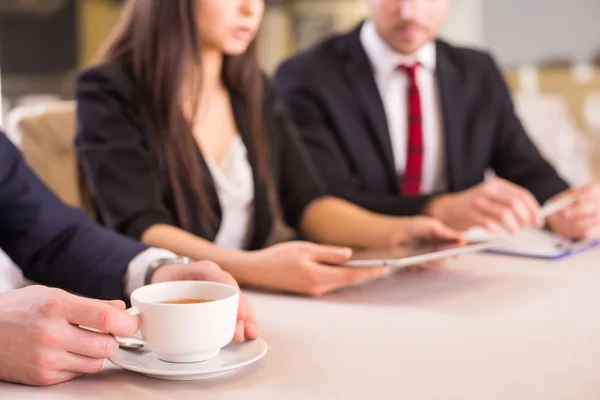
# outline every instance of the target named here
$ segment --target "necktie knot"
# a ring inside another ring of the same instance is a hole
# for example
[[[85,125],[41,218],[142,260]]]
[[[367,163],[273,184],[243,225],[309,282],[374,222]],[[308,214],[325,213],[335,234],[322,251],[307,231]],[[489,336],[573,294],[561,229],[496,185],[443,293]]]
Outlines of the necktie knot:
[[[412,64],[401,64],[398,68],[403,71],[408,75],[412,82],[416,81],[416,74],[418,69],[421,65],[419,62]]]

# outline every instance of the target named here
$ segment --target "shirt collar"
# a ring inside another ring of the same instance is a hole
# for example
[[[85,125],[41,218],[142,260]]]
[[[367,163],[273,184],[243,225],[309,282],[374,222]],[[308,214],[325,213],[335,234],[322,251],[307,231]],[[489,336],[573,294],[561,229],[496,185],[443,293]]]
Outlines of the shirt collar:
[[[436,48],[434,42],[429,42],[424,45],[415,53],[411,55],[406,55],[399,53],[388,45],[378,34],[372,21],[368,20],[361,26],[360,37],[360,41],[373,67],[376,74],[386,74],[391,73],[396,70],[399,65],[411,65],[418,62],[424,67],[429,70],[434,71],[436,67]]]

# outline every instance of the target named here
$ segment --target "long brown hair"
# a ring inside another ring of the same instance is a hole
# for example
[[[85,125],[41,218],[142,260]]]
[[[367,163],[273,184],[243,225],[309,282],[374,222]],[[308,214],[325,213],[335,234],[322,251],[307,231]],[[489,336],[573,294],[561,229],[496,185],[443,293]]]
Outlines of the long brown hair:
[[[196,111],[202,76],[201,45],[197,20],[196,0],[127,0],[120,21],[100,53],[99,62],[120,61],[129,67],[145,101],[156,133],[156,148],[161,165],[166,169],[178,218],[184,230],[192,227],[188,210],[190,202],[185,200],[190,196],[200,208],[201,222],[205,229],[214,230],[216,216],[210,202],[203,178],[204,173],[197,160],[197,146],[192,131],[195,113],[190,117],[184,114],[181,101],[184,95],[192,94],[191,103]],[[244,54],[237,56],[225,56],[223,66],[223,76],[229,88],[237,91],[243,95],[251,129],[251,139],[256,155],[258,174],[266,189],[271,211],[278,210],[272,174],[268,139],[263,122],[263,96],[264,78],[258,62],[255,41]]]

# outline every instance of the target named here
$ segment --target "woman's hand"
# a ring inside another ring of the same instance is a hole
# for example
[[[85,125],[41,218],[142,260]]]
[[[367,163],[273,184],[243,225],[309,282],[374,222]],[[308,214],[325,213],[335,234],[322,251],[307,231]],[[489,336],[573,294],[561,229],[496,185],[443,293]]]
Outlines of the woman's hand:
[[[389,270],[385,267],[377,268],[355,268],[336,266],[350,259],[352,255],[351,249],[319,245],[306,242],[289,242],[276,245],[263,250],[244,254],[240,260],[248,272],[242,282],[253,286],[301,294],[311,296],[319,296],[338,289],[362,282],[376,279],[387,274]]]
[[[461,233],[448,227],[438,220],[428,217],[418,216],[414,217],[394,218],[389,224],[389,241],[388,246],[395,246],[404,244],[408,244],[420,241],[431,242],[459,242],[463,241],[463,237]]]

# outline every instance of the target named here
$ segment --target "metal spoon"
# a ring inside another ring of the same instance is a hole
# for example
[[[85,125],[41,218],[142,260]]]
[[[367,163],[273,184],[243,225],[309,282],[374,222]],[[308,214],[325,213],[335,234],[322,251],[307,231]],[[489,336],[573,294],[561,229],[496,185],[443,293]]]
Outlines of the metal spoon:
[[[118,343],[120,348],[134,350],[140,349],[144,347],[144,344],[136,342],[130,341],[124,338],[116,337],[115,335],[111,335]],[[96,329],[84,326],[78,326],[82,329],[87,330],[92,332],[101,333],[105,334],[106,333]]]
[[[116,340],[120,347],[124,349],[135,350],[143,348],[145,346],[145,342],[138,333],[137,335],[131,338],[125,338],[112,335],[115,340]]]
[[[117,340],[118,343],[120,348],[126,349],[129,350],[136,350],[140,349],[144,347],[144,345],[139,343],[134,343],[126,341],[121,340]]]

